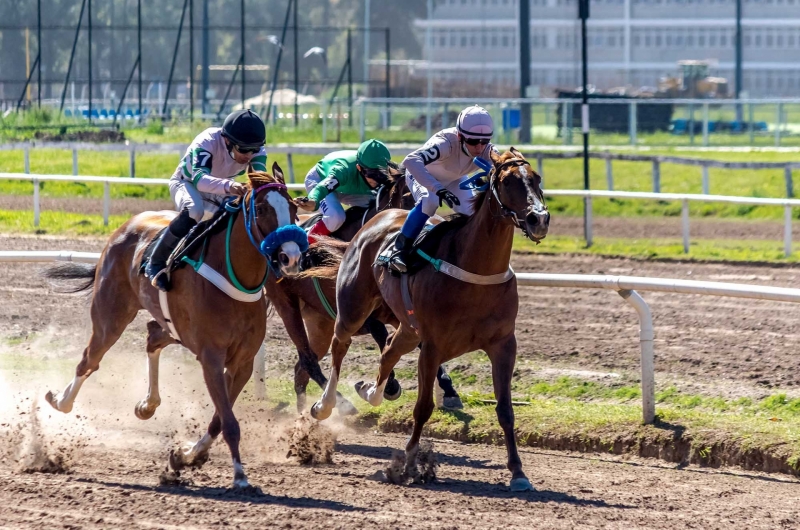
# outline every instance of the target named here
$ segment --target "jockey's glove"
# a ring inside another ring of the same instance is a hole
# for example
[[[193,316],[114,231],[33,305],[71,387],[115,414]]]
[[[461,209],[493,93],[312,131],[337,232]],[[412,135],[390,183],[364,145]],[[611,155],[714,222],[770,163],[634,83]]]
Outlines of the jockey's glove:
[[[445,202],[451,209],[458,205],[460,205],[460,201],[457,196],[450,191],[446,189],[442,189],[436,192],[436,194],[439,198],[439,203],[441,207]]]

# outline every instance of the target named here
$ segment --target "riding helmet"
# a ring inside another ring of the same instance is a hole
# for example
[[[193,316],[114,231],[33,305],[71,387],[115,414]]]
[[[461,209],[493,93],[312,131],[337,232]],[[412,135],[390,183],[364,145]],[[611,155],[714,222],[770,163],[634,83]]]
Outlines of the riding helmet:
[[[256,113],[249,109],[243,109],[234,112],[227,116],[222,127],[222,135],[235,145],[244,148],[256,148],[264,145],[266,138],[266,132],[264,123]]]
[[[462,110],[457,119],[457,128],[459,133],[465,138],[488,139],[492,137],[493,133],[493,121],[490,114],[482,107],[475,105],[466,108]]]
[[[360,145],[357,152],[356,161],[363,169],[382,169],[387,168],[391,159],[391,155],[389,150],[384,143],[378,140],[373,139],[364,142]]]

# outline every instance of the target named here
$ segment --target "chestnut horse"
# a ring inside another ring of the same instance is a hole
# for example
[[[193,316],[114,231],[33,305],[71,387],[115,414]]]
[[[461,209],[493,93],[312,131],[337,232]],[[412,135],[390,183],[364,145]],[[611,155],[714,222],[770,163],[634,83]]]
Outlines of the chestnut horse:
[[[519,226],[530,240],[538,242],[547,235],[550,216],[544,203],[540,177],[518,151],[513,148],[507,153],[491,155],[493,165],[483,192],[475,195],[475,214],[443,235],[438,244],[425,250],[433,258],[452,264],[446,268],[453,277],[438,272],[441,267],[424,267],[414,275],[400,279],[376,262],[376,258],[391,245],[407,214],[396,210],[381,213],[364,226],[347,249],[338,272],[337,287],[338,312],[332,346],[332,365],[330,378],[322,397],[312,408],[312,415],[318,419],[326,419],[332,411],[342,361],[351,343],[351,338],[373,311],[386,304],[401,324],[382,353],[377,382],[357,387],[358,394],[374,405],[380,404],[389,374],[401,356],[422,343],[418,364],[419,393],[414,411],[413,432],[406,446],[405,474],[413,479],[418,476],[416,461],[421,433],[434,408],[432,393],[438,365],[471,351],[484,350],[490,359],[498,420],[504,432],[513,492],[533,490],[523,471],[516,444],[511,396],[511,382],[516,356],[515,322],[518,309],[517,282],[510,265],[514,229]],[[407,283],[406,298],[411,298],[413,309],[406,307],[401,283]]]
[[[239,453],[240,428],[232,407],[252,373],[254,358],[266,334],[267,300],[262,294],[263,282],[274,273],[273,259],[281,264],[276,267],[284,274],[298,273],[302,246],[308,245],[304,233],[294,225],[297,210],[287,191],[280,166],[273,164],[273,174],[249,173],[249,191],[238,202],[239,211],[229,221],[227,231],[219,230],[208,235],[204,264],[224,279],[225,271],[236,290],[231,296],[188,267],[172,272],[172,289],[166,294],[166,317],[162,310],[159,291],[139,272],[144,253],[153,240],[174,216],[175,212],[147,212],[134,216],[113,233],[96,266],[89,271],[85,268],[55,269],[48,274],[51,278],[68,279],[86,278],[90,281],[78,290],[94,288],[91,302],[92,334],[72,382],[59,394],[48,393],[46,399],[57,411],[70,412],[81,385],[99,366],[104,355],[118,339],[140,310],[147,310],[154,319],[148,323],[147,351],[150,376],[148,396],[136,405],[136,415],[143,420],[151,417],[160,403],[158,391],[158,358],[163,347],[179,341],[197,356],[215,411],[205,434],[198,442],[170,456],[170,464],[175,468],[200,465],[207,460],[210,447],[221,431],[231,453],[234,471],[233,487],[248,486]],[[187,256],[197,262],[203,250],[199,245]],[[282,244],[274,238],[277,234],[284,234]]]
[[[313,268],[316,251],[322,247],[313,244],[303,264],[304,269],[310,268],[300,276],[280,279],[270,278],[265,285],[267,296],[281,318],[289,336],[297,349],[298,361],[295,366],[294,384],[299,412],[305,408],[306,389],[310,377],[323,389],[327,382],[317,362],[325,356],[331,343],[336,310],[335,297],[335,278],[320,278],[315,281]],[[378,190],[374,204],[367,208],[352,207],[347,210],[345,223],[326,240],[325,249],[318,258],[324,260],[327,253],[332,252],[338,262],[347,244],[364,224],[378,213],[389,208],[411,209],[413,200],[405,184],[404,173],[393,168],[389,172],[389,183]],[[382,350],[385,345],[388,334],[385,324],[397,325],[389,311],[372,316],[358,334],[371,334]],[[341,414],[354,413],[356,408],[340,395],[336,397]],[[399,395],[399,386],[391,376],[390,395]]]

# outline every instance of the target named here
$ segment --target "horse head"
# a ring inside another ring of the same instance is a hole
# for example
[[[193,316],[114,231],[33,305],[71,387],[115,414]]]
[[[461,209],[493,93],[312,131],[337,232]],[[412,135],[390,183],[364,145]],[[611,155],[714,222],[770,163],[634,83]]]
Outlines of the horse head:
[[[378,212],[391,208],[405,209],[410,210],[414,205],[414,200],[409,191],[406,185],[405,174],[405,169],[390,161],[389,167],[374,171],[379,171],[381,175],[380,181],[384,183],[378,189],[375,207]]]
[[[265,172],[255,172],[249,173],[250,190],[243,200],[246,208],[245,215],[247,219],[255,219],[255,227],[247,226],[251,240],[269,262],[270,267],[284,275],[294,275],[299,272],[302,253],[308,246],[305,232],[295,224],[297,217],[297,208],[288,193],[282,170],[278,164],[274,162],[271,175]],[[254,236],[262,241],[255,241]]]
[[[501,155],[492,151],[491,158],[494,165],[490,177],[490,185],[487,193],[491,194],[488,200],[497,200],[503,217],[510,217],[514,224],[522,230],[528,238],[537,243],[546,237],[549,226],[550,216],[545,203],[541,187],[542,177],[533,170],[531,166],[521,153],[512,146],[509,151]]]

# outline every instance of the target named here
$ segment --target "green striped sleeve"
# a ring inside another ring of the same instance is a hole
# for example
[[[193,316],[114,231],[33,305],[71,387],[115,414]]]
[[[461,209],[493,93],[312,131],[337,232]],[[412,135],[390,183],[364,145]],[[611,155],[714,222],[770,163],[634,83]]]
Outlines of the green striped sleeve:
[[[259,154],[252,158],[250,163],[254,171],[267,172],[267,155]]]

